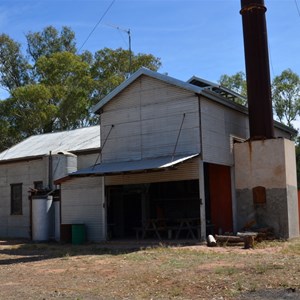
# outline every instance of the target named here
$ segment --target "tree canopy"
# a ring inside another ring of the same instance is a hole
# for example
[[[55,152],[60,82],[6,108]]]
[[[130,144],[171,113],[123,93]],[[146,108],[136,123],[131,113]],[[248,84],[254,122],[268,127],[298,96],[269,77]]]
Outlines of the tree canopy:
[[[240,71],[235,74],[230,76],[226,74],[221,75],[221,76],[218,82],[219,82],[219,84],[239,94],[245,97],[247,97],[247,90],[246,77],[244,72]],[[242,99],[240,103],[239,101],[239,104],[246,105],[246,101],[242,101]]]
[[[18,87],[22,86],[30,82],[30,71],[31,67],[30,65],[21,52],[21,48],[20,44],[12,40],[8,35],[2,34],[0,37],[0,87],[9,92],[13,90]]]
[[[293,127],[293,123],[300,115],[300,80],[299,76],[290,69],[286,69],[279,75],[275,77],[272,81],[272,96],[273,108],[275,116],[282,123],[288,126]],[[239,72],[231,76],[225,74],[220,77],[219,82],[222,85],[247,97],[247,90],[245,74],[243,72]]]
[[[105,48],[92,53],[88,51],[78,54],[76,44],[75,34],[69,27],[64,27],[59,31],[50,25],[40,32],[30,32],[26,34],[27,46],[24,54],[20,44],[4,34],[0,35],[0,87],[9,93],[9,98],[0,100],[0,152],[32,134],[44,133],[69,129],[96,124],[98,120],[91,112],[91,107],[126,79],[129,75],[129,58],[131,54],[131,67],[132,73],[143,66],[152,70],[157,71],[161,65],[160,59],[150,54],[139,53],[135,54],[123,49],[113,49]]]
[[[300,111],[300,80],[299,76],[290,69],[286,69],[278,76],[273,79],[272,86],[273,104],[274,110],[280,122],[284,123],[292,128],[293,126],[292,122],[296,120],[299,115]]]

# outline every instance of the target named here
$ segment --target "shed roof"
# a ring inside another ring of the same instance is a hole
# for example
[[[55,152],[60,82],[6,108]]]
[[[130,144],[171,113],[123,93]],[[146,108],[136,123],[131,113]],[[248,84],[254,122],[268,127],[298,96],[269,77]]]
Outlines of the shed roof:
[[[89,127],[86,127],[73,130],[51,133],[36,135],[30,137],[10,148],[0,153],[0,164],[8,161],[15,160],[38,157],[46,155],[51,151],[53,154],[64,151],[71,152],[75,152],[91,150],[100,148],[100,126],[93,126]]]
[[[128,161],[116,162],[105,162],[83,169],[77,171],[68,175],[73,176],[81,176],[96,175],[100,176],[105,175],[111,175],[127,173],[138,173],[148,171],[157,171],[166,169],[174,167],[174,166],[196,157],[200,154],[196,153],[197,154],[174,156],[175,157],[169,156],[143,159],[141,160]]]

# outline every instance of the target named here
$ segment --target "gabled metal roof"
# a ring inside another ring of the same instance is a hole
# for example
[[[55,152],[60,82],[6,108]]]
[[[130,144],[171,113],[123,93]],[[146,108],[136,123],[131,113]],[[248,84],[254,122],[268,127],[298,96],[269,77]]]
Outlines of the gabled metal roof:
[[[75,152],[91,150],[100,148],[100,126],[91,126],[68,131],[62,131],[60,132],[43,134],[32,136],[10,148],[0,153],[0,164],[7,161],[38,157],[41,156],[48,155],[50,151],[54,154],[60,152]]]
[[[68,175],[70,176],[86,176],[95,175],[93,176],[113,175],[127,173],[136,173],[154,171],[158,171],[174,167],[174,166],[196,157],[199,155],[198,152],[197,154],[176,156],[172,158],[172,156],[161,157],[144,159],[142,160],[129,161],[115,162],[103,163],[97,164],[88,168],[82,169]]]
[[[162,81],[179,87],[195,93],[200,93],[202,89],[202,88],[199,87],[191,84],[171,77],[145,68],[141,68],[133,74],[126,80],[101,100],[93,107],[92,111],[95,113],[99,113],[99,110],[106,104],[114,97],[122,91],[128,86],[132,83],[138,78],[143,75],[146,75],[150,77],[155,78]]]
[[[100,113],[100,109],[108,103],[112,99],[132,83],[138,78],[143,75],[145,75],[159,80],[164,82],[184,89],[192,92],[196,94],[202,95],[214,101],[220,102],[223,104],[239,110],[241,109],[241,105],[235,102],[239,98],[245,100],[244,97],[224,87],[213,83],[195,76],[194,76],[186,82],[176,79],[167,75],[162,74],[145,68],[141,68],[133,74],[126,80],[96,104],[91,110],[95,113]]]

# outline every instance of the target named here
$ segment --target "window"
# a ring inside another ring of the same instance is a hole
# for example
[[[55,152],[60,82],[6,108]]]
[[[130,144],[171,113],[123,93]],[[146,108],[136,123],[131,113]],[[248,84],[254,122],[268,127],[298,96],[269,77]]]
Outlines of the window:
[[[22,215],[22,184],[11,184],[11,214],[14,215]]]
[[[40,190],[43,189],[43,181],[35,181],[34,184],[34,189]]]

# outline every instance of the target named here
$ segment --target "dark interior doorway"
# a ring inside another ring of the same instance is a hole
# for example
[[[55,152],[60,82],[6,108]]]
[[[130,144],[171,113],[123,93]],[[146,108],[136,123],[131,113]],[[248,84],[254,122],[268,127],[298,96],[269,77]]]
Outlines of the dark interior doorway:
[[[128,186],[118,186],[114,187],[110,187],[108,190],[107,213],[107,220],[108,234],[109,238],[120,238],[133,236],[134,232],[133,228],[139,226],[141,222],[142,210],[141,206],[142,202],[142,191],[141,187],[131,186],[129,189]]]
[[[163,219],[170,223],[181,218],[200,218],[199,180],[188,180],[186,181],[179,181],[145,184],[112,186],[106,187],[107,195],[107,216],[108,234],[109,238],[133,238],[136,234],[135,228],[140,227],[149,219]]]

